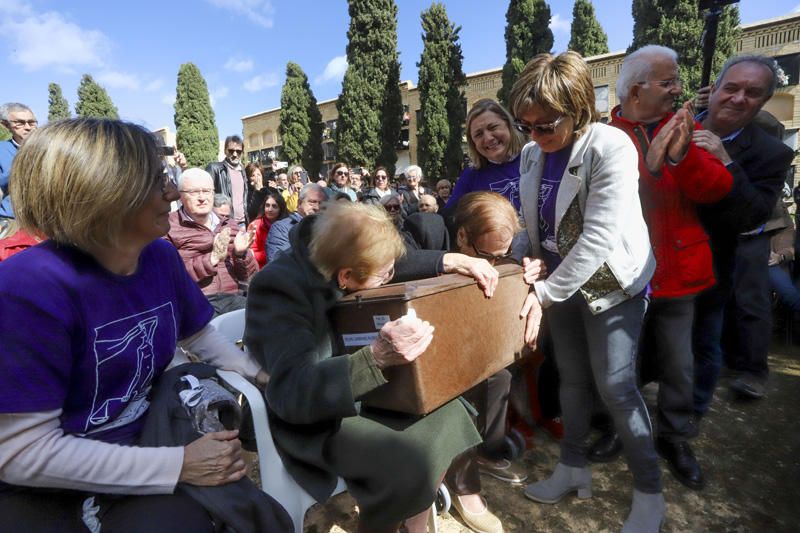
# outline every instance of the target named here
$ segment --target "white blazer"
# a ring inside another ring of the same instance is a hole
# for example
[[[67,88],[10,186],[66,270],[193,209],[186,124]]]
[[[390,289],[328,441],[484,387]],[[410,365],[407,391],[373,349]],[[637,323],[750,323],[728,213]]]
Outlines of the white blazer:
[[[594,123],[575,141],[557,193],[555,208],[555,233],[562,262],[545,280],[534,282],[535,292],[543,307],[566,300],[580,289],[593,314],[598,314],[638,294],[646,287],[655,269],[655,262],[642,212],[638,191],[638,153],[627,135],[619,129],[600,123]],[[541,256],[538,200],[545,156],[538,144],[531,142],[522,149],[520,191],[523,215],[534,258]],[[570,233],[578,237],[565,249],[561,248]]]

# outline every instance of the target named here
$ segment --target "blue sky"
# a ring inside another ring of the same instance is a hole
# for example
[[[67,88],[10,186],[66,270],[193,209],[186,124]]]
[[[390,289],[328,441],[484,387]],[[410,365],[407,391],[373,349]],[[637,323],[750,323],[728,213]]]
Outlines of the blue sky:
[[[124,118],[154,128],[173,125],[175,84],[179,65],[190,60],[198,65],[208,84],[221,136],[241,131],[241,117],[279,106],[286,61],[295,61],[305,70],[318,101],[338,97],[346,64],[345,53],[349,20],[346,0],[203,0],[114,2],[81,0],[0,0],[0,102],[19,101],[30,105],[42,122],[47,118],[47,83],[58,82],[73,110],[81,74],[89,73],[105,87]],[[451,20],[460,26],[466,73],[499,67],[505,60],[504,28],[507,0],[453,0],[444,2]],[[428,0],[398,0],[398,38],[403,80],[417,81],[416,65],[422,51],[420,13],[432,3]],[[609,37],[611,51],[625,49],[632,38],[631,0],[594,0],[597,16]],[[741,0],[740,13],[743,24],[782,15],[799,9],[798,0]],[[555,38],[554,52],[563,51],[568,43],[573,0],[549,1]]]

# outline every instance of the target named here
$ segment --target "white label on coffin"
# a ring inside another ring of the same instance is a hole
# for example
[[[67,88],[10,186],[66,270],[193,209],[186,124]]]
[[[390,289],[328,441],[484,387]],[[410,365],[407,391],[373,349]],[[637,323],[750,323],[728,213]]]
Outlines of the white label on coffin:
[[[386,323],[390,321],[390,315],[373,315],[373,319],[374,325],[376,330],[380,330]]]
[[[367,333],[343,334],[342,336],[345,347],[360,346],[365,346],[370,344],[378,337],[378,332],[371,332]]]

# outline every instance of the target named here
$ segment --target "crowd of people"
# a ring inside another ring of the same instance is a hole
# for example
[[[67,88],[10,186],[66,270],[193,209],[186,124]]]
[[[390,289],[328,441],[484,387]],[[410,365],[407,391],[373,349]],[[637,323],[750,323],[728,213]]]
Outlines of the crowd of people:
[[[369,170],[340,162],[314,181],[301,165],[245,163],[243,139],[233,134],[224,141],[224,160],[190,169],[181,153],[167,159],[151,134],[139,126],[115,120],[69,119],[39,127],[31,110],[20,103],[0,106],[0,120],[13,137],[0,145],[0,297],[3,302],[0,329],[6,356],[0,362],[0,509],[7,522],[39,530],[81,531],[91,522],[157,531],[210,531],[217,516],[177,486],[225,486],[243,479],[245,469],[237,430],[214,431],[179,445],[154,447],[142,444],[142,429],[154,414],[149,400],[179,346],[211,365],[237,371],[265,390],[275,444],[291,477],[319,502],[328,499],[341,476],[359,507],[359,530],[424,532],[436,490],[444,482],[464,523],[475,532],[501,533],[504,526],[482,494],[481,474],[524,487],[526,499],[554,505],[567,496],[592,497],[591,464],[609,461],[624,452],[632,478],[632,502],[622,532],[658,532],[666,516],[659,455],[677,480],[693,491],[706,487],[703,469],[690,446],[712,401],[725,350],[738,374],[730,387],[743,397],[762,398],[766,393],[773,290],[792,311],[800,309],[800,296],[788,269],[797,247],[784,196],[794,152],[782,143],[782,130],[771,131],[761,109],[775,91],[779,76],[772,58],[739,55],[726,61],[713,85],[675,109],[682,92],[677,53],[652,44],[627,55],[618,74],[616,106],[607,125],[599,119],[589,67],[577,52],[537,55],[527,64],[511,90],[508,109],[490,98],[474,102],[465,120],[469,165],[458,178],[429,180],[415,164],[393,177],[384,166]],[[338,299],[350,292],[453,272],[472,277],[488,299],[498,284],[498,262],[516,262],[529,291],[519,315],[525,322],[523,342],[556,363],[563,434],[559,460],[548,478],[533,481],[506,446],[513,367],[498,372],[462,395],[479,414],[473,419],[463,403],[454,399],[424,417],[362,407],[361,398],[388,381],[383,370],[421,358],[436,333],[423,316],[385,322],[371,345],[340,355],[330,314]],[[228,344],[208,323],[214,316],[246,308],[245,354]],[[658,382],[657,404],[651,415],[639,390],[647,382]],[[724,321],[734,324],[738,342],[724,339]]]

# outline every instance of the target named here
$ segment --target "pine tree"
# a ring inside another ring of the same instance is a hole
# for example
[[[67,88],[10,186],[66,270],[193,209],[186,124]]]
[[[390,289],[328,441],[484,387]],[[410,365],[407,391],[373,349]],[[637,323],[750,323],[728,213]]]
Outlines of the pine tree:
[[[373,167],[387,150],[395,148],[400,129],[400,118],[396,122],[394,114],[402,118],[402,108],[396,105],[396,95],[387,94],[387,79],[394,77],[394,69],[398,68],[397,39],[396,29],[397,21],[397,7],[394,0],[348,0],[350,20],[347,50],[348,69],[345,74],[341,93],[337,102],[338,116],[336,135],[339,158],[351,165]],[[392,131],[385,130],[384,125],[388,120],[392,127]],[[399,91],[399,86],[394,83],[394,90]],[[391,104],[395,109],[386,109]]]
[[[118,111],[105,89],[94,81],[91,75],[85,73],[81,80],[78,90],[78,100],[75,107],[76,114],[80,117],[104,118],[119,119]]]
[[[608,53],[609,52],[607,35],[596,18],[594,9],[590,0],[575,0],[573,11],[573,18],[571,26],[571,37],[568,48],[577,52],[585,57]]]
[[[49,90],[49,103],[48,122],[53,122],[59,120],[71,118],[68,102],[63,96],[61,88],[57,83],[50,83],[48,88]]]
[[[682,100],[692,99],[700,85],[703,61],[701,43],[704,20],[700,13],[698,0],[633,0],[632,7],[634,22],[633,41],[627,52],[629,53],[648,44],[657,44],[674,49],[678,54],[679,75],[683,84]],[[726,59],[734,54],[734,47],[739,34],[739,13],[737,7],[726,6],[720,18],[712,71],[712,80]]]
[[[462,141],[465,112],[465,102],[462,87],[465,83],[465,76],[462,69],[463,58],[458,40],[460,29],[450,22],[443,4],[435,3],[421,15],[423,31],[423,52],[418,66],[419,72],[420,115],[418,153],[418,160],[429,183],[433,183],[440,178],[459,174],[463,160]]]
[[[198,67],[191,63],[185,63],[179,67],[177,80],[174,121],[176,128],[176,139],[178,147],[184,154],[190,166],[204,167],[211,162],[218,161],[219,137],[214,112],[211,106],[207,85]]]
[[[282,89],[279,132],[281,136],[283,155],[291,164],[302,163],[312,176],[318,175],[322,159],[322,135],[321,116],[306,75],[300,66],[290,61],[286,68],[286,81]]]
[[[499,101],[506,105],[509,93],[514,83],[528,61],[537,54],[550,51],[553,46],[553,34],[549,27],[551,17],[550,6],[543,0],[510,0],[506,16],[507,23],[505,32],[506,50],[506,61],[503,67],[502,78],[502,86],[497,95]]]

